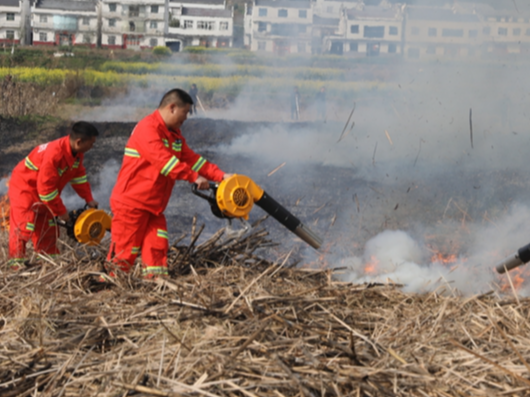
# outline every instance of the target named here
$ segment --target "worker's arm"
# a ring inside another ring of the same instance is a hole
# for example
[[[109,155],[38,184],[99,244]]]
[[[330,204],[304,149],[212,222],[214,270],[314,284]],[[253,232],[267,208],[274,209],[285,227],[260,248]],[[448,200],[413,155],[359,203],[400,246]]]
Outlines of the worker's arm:
[[[184,138],[182,138],[182,144],[181,161],[186,163],[190,166],[192,171],[205,178],[212,181],[220,182],[223,178],[225,174],[218,166],[208,161],[198,154],[193,151],[187,144]]]
[[[74,164],[74,171],[73,178],[69,181],[72,187],[80,197],[84,199],[87,204],[92,203],[94,200],[92,194],[91,187],[88,181],[85,168],[83,164],[83,159],[81,156]]]
[[[59,160],[58,156],[54,155],[53,151],[48,148],[43,155],[43,160],[40,167],[37,179],[37,190],[40,200],[50,208],[54,215],[58,217],[67,214],[67,210],[62,201],[59,190],[59,181],[60,177],[58,172]]]

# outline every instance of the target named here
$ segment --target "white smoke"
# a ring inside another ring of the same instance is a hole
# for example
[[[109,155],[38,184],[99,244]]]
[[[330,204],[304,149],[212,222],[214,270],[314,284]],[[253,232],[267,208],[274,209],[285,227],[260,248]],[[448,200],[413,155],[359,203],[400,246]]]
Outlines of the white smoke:
[[[459,294],[467,295],[486,292],[490,290],[498,290],[501,283],[507,285],[507,275],[499,275],[493,270],[498,262],[530,242],[530,223],[530,207],[519,204],[512,206],[508,212],[489,226],[475,225],[470,226],[469,245],[457,253],[458,257],[450,263],[430,259],[431,254],[423,242],[417,241],[406,232],[399,230],[393,231],[387,230],[374,237],[365,244],[363,257],[349,257],[335,263],[336,267],[347,267],[346,271],[342,271],[340,277],[345,281],[359,283],[389,283],[402,284],[405,291],[414,292],[424,292],[438,289]],[[526,282],[518,293],[525,296],[530,295],[530,283]],[[522,272],[523,278],[530,276],[530,269],[523,267],[516,272]]]
[[[7,194],[8,189],[7,182],[8,182],[10,177],[5,177],[7,178],[1,178],[0,181],[0,196]]]
[[[104,164],[102,169],[95,179],[89,178],[89,182],[91,183],[93,197],[99,204],[99,208],[104,209],[109,209],[110,207],[109,201],[112,190],[117,179],[117,176],[120,168],[120,164],[115,159],[111,159]],[[84,207],[85,203],[84,200],[79,197],[71,187],[67,186],[62,197],[63,202],[68,210],[78,209]],[[93,182],[97,180],[97,184]]]

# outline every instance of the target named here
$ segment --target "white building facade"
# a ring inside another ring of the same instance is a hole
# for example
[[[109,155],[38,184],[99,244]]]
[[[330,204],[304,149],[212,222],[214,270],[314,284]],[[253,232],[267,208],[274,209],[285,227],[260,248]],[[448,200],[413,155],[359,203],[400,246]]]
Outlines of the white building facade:
[[[104,48],[123,48],[136,49],[149,48],[165,45],[164,33],[166,26],[166,0],[150,0],[146,1],[132,0],[103,0],[101,3],[101,46]]]
[[[24,36],[24,23],[23,2],[18,0],[0,0],[0,43],[7,44],[19,44]]]
[[[167,46],[174,51],[179,51],[183,48],[189,46],[198,46],[218,48],[225,48],[232,47],[233,43],[234,18],[233,7],[227,8],[225,0],[202,0],[183,2],[169,0],[168,26],[166,36]]]
[[[248,45],[251,51],[265,52],[272,53],[279,55],[296,54],[312,54],[312,36],[313,10],[311,1],[307,0],[254,0],[249,15],[245,15],[246,18],[251,18],[250,22],[246,21],[245,26],[250,26],[250,32],[248,36]]]
[[[94,0],[37,0],[31,8],[32,41],[34,45],[66,46],[79,45],[83,45],[93,47],[97,46],[99,31],[98,2]]]

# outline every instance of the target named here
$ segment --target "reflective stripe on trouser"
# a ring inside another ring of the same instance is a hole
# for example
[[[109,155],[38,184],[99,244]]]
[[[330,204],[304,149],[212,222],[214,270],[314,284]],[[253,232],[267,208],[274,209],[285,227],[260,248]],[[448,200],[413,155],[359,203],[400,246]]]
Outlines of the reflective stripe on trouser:
[[[155,215],[147,211],[127,206],[121,203],[111,201],[111,207],[113,214],[113,220],[111,232],[111,245],[107,260],[117,264],[125,273],[130,271],[137,257],[140,250],[142,254],[142,263],[144,269],[155,268],[163,268],[167,274],[167,253],[169,246],[167,238],[158,236],[160,230],[165,232],[167,237],[167,231],[166,220],[164,215]]]
[[[54,223],[54,219],[50,211],[43,204],[39,205],[33,206],[35,198],[24,192],[18,192],[10,189],[9,195],[11,204],[10,211],[9,258],[26,258],[26,243],[31,240],[34,246],[34,250],[39,253],[44,253],[49,255],[60,254],[57,246],[58,228]]]

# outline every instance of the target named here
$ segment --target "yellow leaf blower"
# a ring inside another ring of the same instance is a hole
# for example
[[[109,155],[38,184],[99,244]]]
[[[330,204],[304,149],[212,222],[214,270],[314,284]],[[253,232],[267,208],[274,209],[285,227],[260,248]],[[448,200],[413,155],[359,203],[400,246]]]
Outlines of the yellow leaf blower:
[[[249,177],[242,175],[235,175],[218,183],[210,183],[210,195],[203,194],[197,190],[197,184],[192,184],[192,192],[196,195],[208,201],[213,214],[220,218],[239,218],[248,219],[248,216],[254,204],[260,207],[288,229],[314,248],[317,249],[322,245],[322,239],[307,227],[298,219],[271,197]]]
[[[58,224],[66,228],[68,236],[83,244],[91,246],[98,245],[104,236],[106,231],[110,230],[111,224],[111,217],[107,212],[103,210],[85,207],[85,208],[74,210],[69,212],[70,221],[66,222],[57,219]]]

